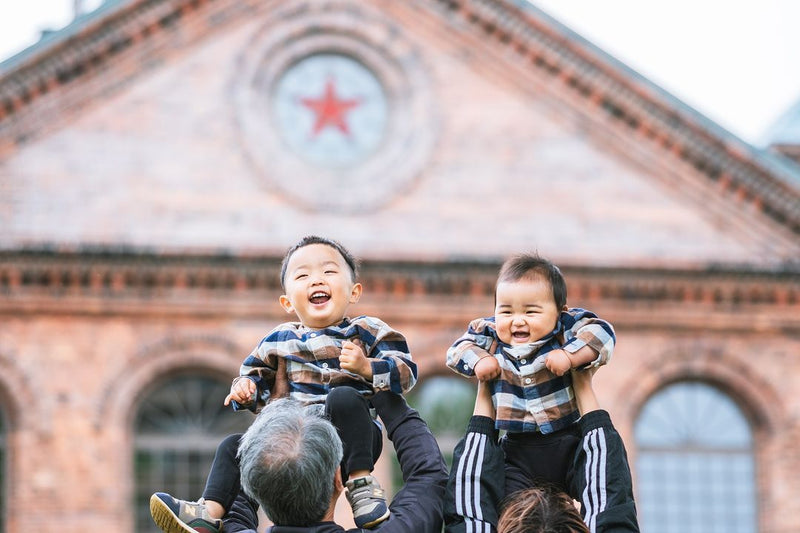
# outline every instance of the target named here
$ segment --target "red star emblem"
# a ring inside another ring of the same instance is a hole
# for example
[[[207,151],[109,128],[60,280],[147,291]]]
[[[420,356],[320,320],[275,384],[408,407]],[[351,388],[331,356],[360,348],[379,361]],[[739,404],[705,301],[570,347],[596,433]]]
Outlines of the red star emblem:
[[[360,99],[341,99],[336,95],[335,80],[329,79],[326,83],[324,94],[318,98],[301,98],[300,101],[302,105],[308,108],[315,113],[315,122],[313,127],[312,136],[316,137],[321,131],[327,127],[334,127],[347,136],[351,136],[345,115],[347,112],[361,104]]]

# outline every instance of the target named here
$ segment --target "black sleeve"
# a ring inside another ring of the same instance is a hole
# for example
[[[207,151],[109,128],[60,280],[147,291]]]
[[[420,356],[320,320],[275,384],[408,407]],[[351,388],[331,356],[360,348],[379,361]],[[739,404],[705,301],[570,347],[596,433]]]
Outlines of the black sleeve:
[[[584,521],[591,532],[602,533],[639,532],[632,486],[632,479],[624,443],[612,423],[608,412],[599,409],[586,414],[578,421],[582,440],[576,452],[573,470],[572,490],[581,495],[581,504]]]
[[[486,533],[495,532],[498,521],[498,511],[504,492],[505,477],[504,472],[504,455],[498,443],[498,436],[493,419],[483,416],[473,416],[469,422],[466,434],[457,445],[454,451],[453,463],[448,482],[445,500],[445,533],[479,532]]]
[[[253,500],[247,497],[241,489],[231,508],[226,514],[223,519],[224,529],[225,533],[257,533],[258,525],[258,515],[257,517],[258,506]]]
[[[375,529],[383,533],[440,533],[442,526],[442,512],[445,487],[447,480],[447,469],[437,442],[424,421],[415,410],[409,407],[402,396],[389,392],[381,392],[373,396],[371,400],[386,428],[388,436],[394,446],[403,476],[404,485],[395,495],[390,505],[391,516]]]

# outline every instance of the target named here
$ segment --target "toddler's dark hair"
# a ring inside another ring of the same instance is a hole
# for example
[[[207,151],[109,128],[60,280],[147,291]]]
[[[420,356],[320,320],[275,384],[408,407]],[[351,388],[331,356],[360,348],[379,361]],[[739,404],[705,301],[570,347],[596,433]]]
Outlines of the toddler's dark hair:
[[[523,253],[512,256],[503,263],[498,276],[497,283],[504,282],[515,282],[527,278],[540,276],[550,283],[557,309],[561,310],[566,304],[567,296],[567,289],[565,280],[559,268],[550,261],[534,253]]]
[[[280,277],[281,285],[285,290],[285,279],[288,262],[293,254],[299,249],[309,245],[318,244],[326,245],[336,250],[342,256],[350,270],[351,275],[351,279],[354,283],[357,279],[358,269],[358,263],[354,256],[342,245],[334,240],[317,236],[312,235],[304,237],[287,251],[282,261]]]

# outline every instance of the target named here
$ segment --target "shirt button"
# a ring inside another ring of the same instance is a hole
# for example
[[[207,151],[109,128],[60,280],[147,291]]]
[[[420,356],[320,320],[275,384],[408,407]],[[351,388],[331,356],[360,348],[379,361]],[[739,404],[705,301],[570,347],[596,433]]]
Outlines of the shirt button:
[[[322,363],[321,367],[322,366],[324,368],[328,368],[329,364],[328,366],[328,363]]]
[[[522,364],[526,364],[527,362],[527,360],[525,359],[523,359],[519,362]]]
[[[468,362],[467,364],[466,361],[463,365],[464,368],[467,369],[469,368]]]
[[[311,333],[310,336],[310,337],[314,338],[312,337],[316,337],[317,334],[315,333]]]
[[[531,382],[531,378],[526,378],[525,381],[526,384],[530,384]]]

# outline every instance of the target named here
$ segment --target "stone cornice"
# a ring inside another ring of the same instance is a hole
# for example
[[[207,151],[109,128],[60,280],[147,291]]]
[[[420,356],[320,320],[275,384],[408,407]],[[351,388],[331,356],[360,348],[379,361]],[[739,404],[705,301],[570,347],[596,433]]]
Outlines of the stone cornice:
[[[281,259],[277,256],[236,256],[223,253],[195,254],[171,254],[133,250],[98,250],[63,252],[34,250],[0,252],[0,314],[54,313],[59,314],[116,314],[216,316],[285,316],[275,303],[281,292],[278,278]],[[565,266],[561,267],[568,281],[570,303],[604,311],[631,322],[643,323],[636,315],[648,314],[694,317],[708,312],[741,317],[755,311],[780,320],[774,327],[800,329],[800,265],[790,265],[774,271],[723,266],[689,269]],[[495,277],[500,263],[458,260],[452,262],[364,261],[360,277],[367,289],[366,309],[381,309],[397,316],[408,316],[418,312],[428,316],[484,314],[492,305]]]

